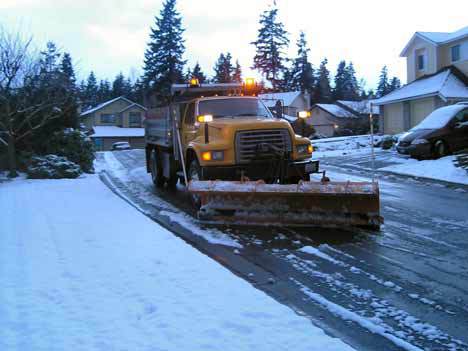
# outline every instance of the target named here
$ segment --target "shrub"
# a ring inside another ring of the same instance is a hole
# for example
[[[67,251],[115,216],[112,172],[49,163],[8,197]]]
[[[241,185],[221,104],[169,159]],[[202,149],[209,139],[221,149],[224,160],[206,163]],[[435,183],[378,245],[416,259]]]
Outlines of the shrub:
[[[378,146],[379,146],[384,150],[390,149],[394,145],[395,141],[392,135],[384,135],[380,141]]]
[[[93,162],[95,158],[94,151],[94,145],[90,138],[83,132],[77,129],[73,129],[69,128],[59,132],[54,133],[54,134],[50,141],[48,149],[48,153],[66,157],[69,160],[79,165],[84,172],[89,173],[94,173]]]
[[[79,165],[73,162],[69,161],[66,157],[62,157],[55,155],[50,154],[45,156],[33,156],[31,159],[31,163],[27,169],[28,178],[37,179],[49,179],[72,178],[76,178],[81,175],[82,171]]]

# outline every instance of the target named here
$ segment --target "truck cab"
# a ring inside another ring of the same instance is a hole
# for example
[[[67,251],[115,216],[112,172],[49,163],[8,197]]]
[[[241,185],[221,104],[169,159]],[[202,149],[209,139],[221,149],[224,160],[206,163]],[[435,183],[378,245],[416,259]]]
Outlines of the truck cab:
[[[165,113],[160,114],[166,122],[163,127],[160,117],[159,125],[163,130],[159,135],[167,137],[165,141],[155,138],[157,118],[147,118],[146,130],[148,171],[152,173],[155,184],[160,185],[166,181],[170,184],[176,182],[178,177],[189,180],[238,180],[243,179],[258,180],[262,179],[266,182],[297,183],[301,180],[308,180],[311,173],[318,172],[318,161],[311,161],[312,147],[309,139],[296,135],[289,122],[275,115],[267,108],[259,97],[234,91],[207,95],[205,84],[205,91],[195,95],[192,89],[185,99],[173,102]]]

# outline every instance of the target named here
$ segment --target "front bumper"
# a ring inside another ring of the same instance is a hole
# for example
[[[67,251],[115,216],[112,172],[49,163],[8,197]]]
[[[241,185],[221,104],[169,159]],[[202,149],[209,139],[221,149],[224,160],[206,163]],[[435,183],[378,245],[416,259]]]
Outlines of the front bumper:
[[[396,148],[398,152],[399,153],[405,155],[409,155],[413,157],[426,157],[431,155],[431,147],[429,143],[427,144],[422,144],[405,146],[397,145]]]
[[[279,169],[278,161],[273,162],[253,162],[245,165],[223,166],[207,166],[202,168],[202,177],[206,180],[239,180],[243,175],[251,180],[260,180],[258,179],[268,180],[274,175],[278,174],[277,170]],[[319,170],[319,160],[305,160],[303,161],[284,161],[283,169],[285,178],[299,178],[308,180],[311,173],[317,173]]]

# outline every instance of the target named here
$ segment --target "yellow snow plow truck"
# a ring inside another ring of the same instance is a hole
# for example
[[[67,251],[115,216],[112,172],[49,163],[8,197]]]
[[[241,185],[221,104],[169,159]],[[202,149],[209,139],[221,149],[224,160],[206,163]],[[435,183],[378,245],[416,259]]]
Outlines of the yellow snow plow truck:
[[[244,83],[200,84],[194,79],[187,84],[176,84],[172,86],[172,97],[169,106],[152,107],[150,98],[145,121],[146,159],[147,168],[156,187],[175,187],[179,180],[187,186],[197,210],[198,218],[205,223],[244,225],[319,226],[362,226],[379,227],[381,223],[378,184],[374,182],[331,182],[325,177],[316,181],[310,181],[310,174],[319,172],[319,162],[311,160],[313,149],[309,139],[296,135],[288,121],[284,120],[279,101],[273,114],[258,96],[258,87],[254,81],[249,79]],[[300,116],[308,116],[303,111]]]

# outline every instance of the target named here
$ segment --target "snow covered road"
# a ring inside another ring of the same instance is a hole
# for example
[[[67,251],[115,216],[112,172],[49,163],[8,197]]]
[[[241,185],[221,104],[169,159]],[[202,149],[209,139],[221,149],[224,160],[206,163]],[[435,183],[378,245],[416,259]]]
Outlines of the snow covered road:
[[[16,351],[89,350],[321,350],[353,350],[339,339],[330,337],[312,324],[308,318],[299,316],[295,312],[256,289],[151,220],[123,201],[106,187],[97,176],[88,176],[75,180],[17,180],[0,183],[0,350]]]
[[[187,195],[181,187],[175,195],[164,191],[155,191],[144,168],[144,153],[139,150],[100,155],[107,177],[112,178],[110,186],[151,218],[169,217],[175,233],[278,300],[308,315],[316,324],[360,350],[468,350],[465,327],[468,322],[468,255],[468,193],[461,187],[447,187],[440,184],[390,176],[381,179],[382,212],[387,222],[380,234],[357,231],[315,230],[290,231],[285,228],[260,230],[242,229],[212,229],[199,227],[191,218]],[[333,166],[329,158],[329,169],[332,178],[345,178],[368,179],[370,173],[365,167],[341,168],[343,158]],[[185,227],[182,231],[177,229],[178,224]]]

